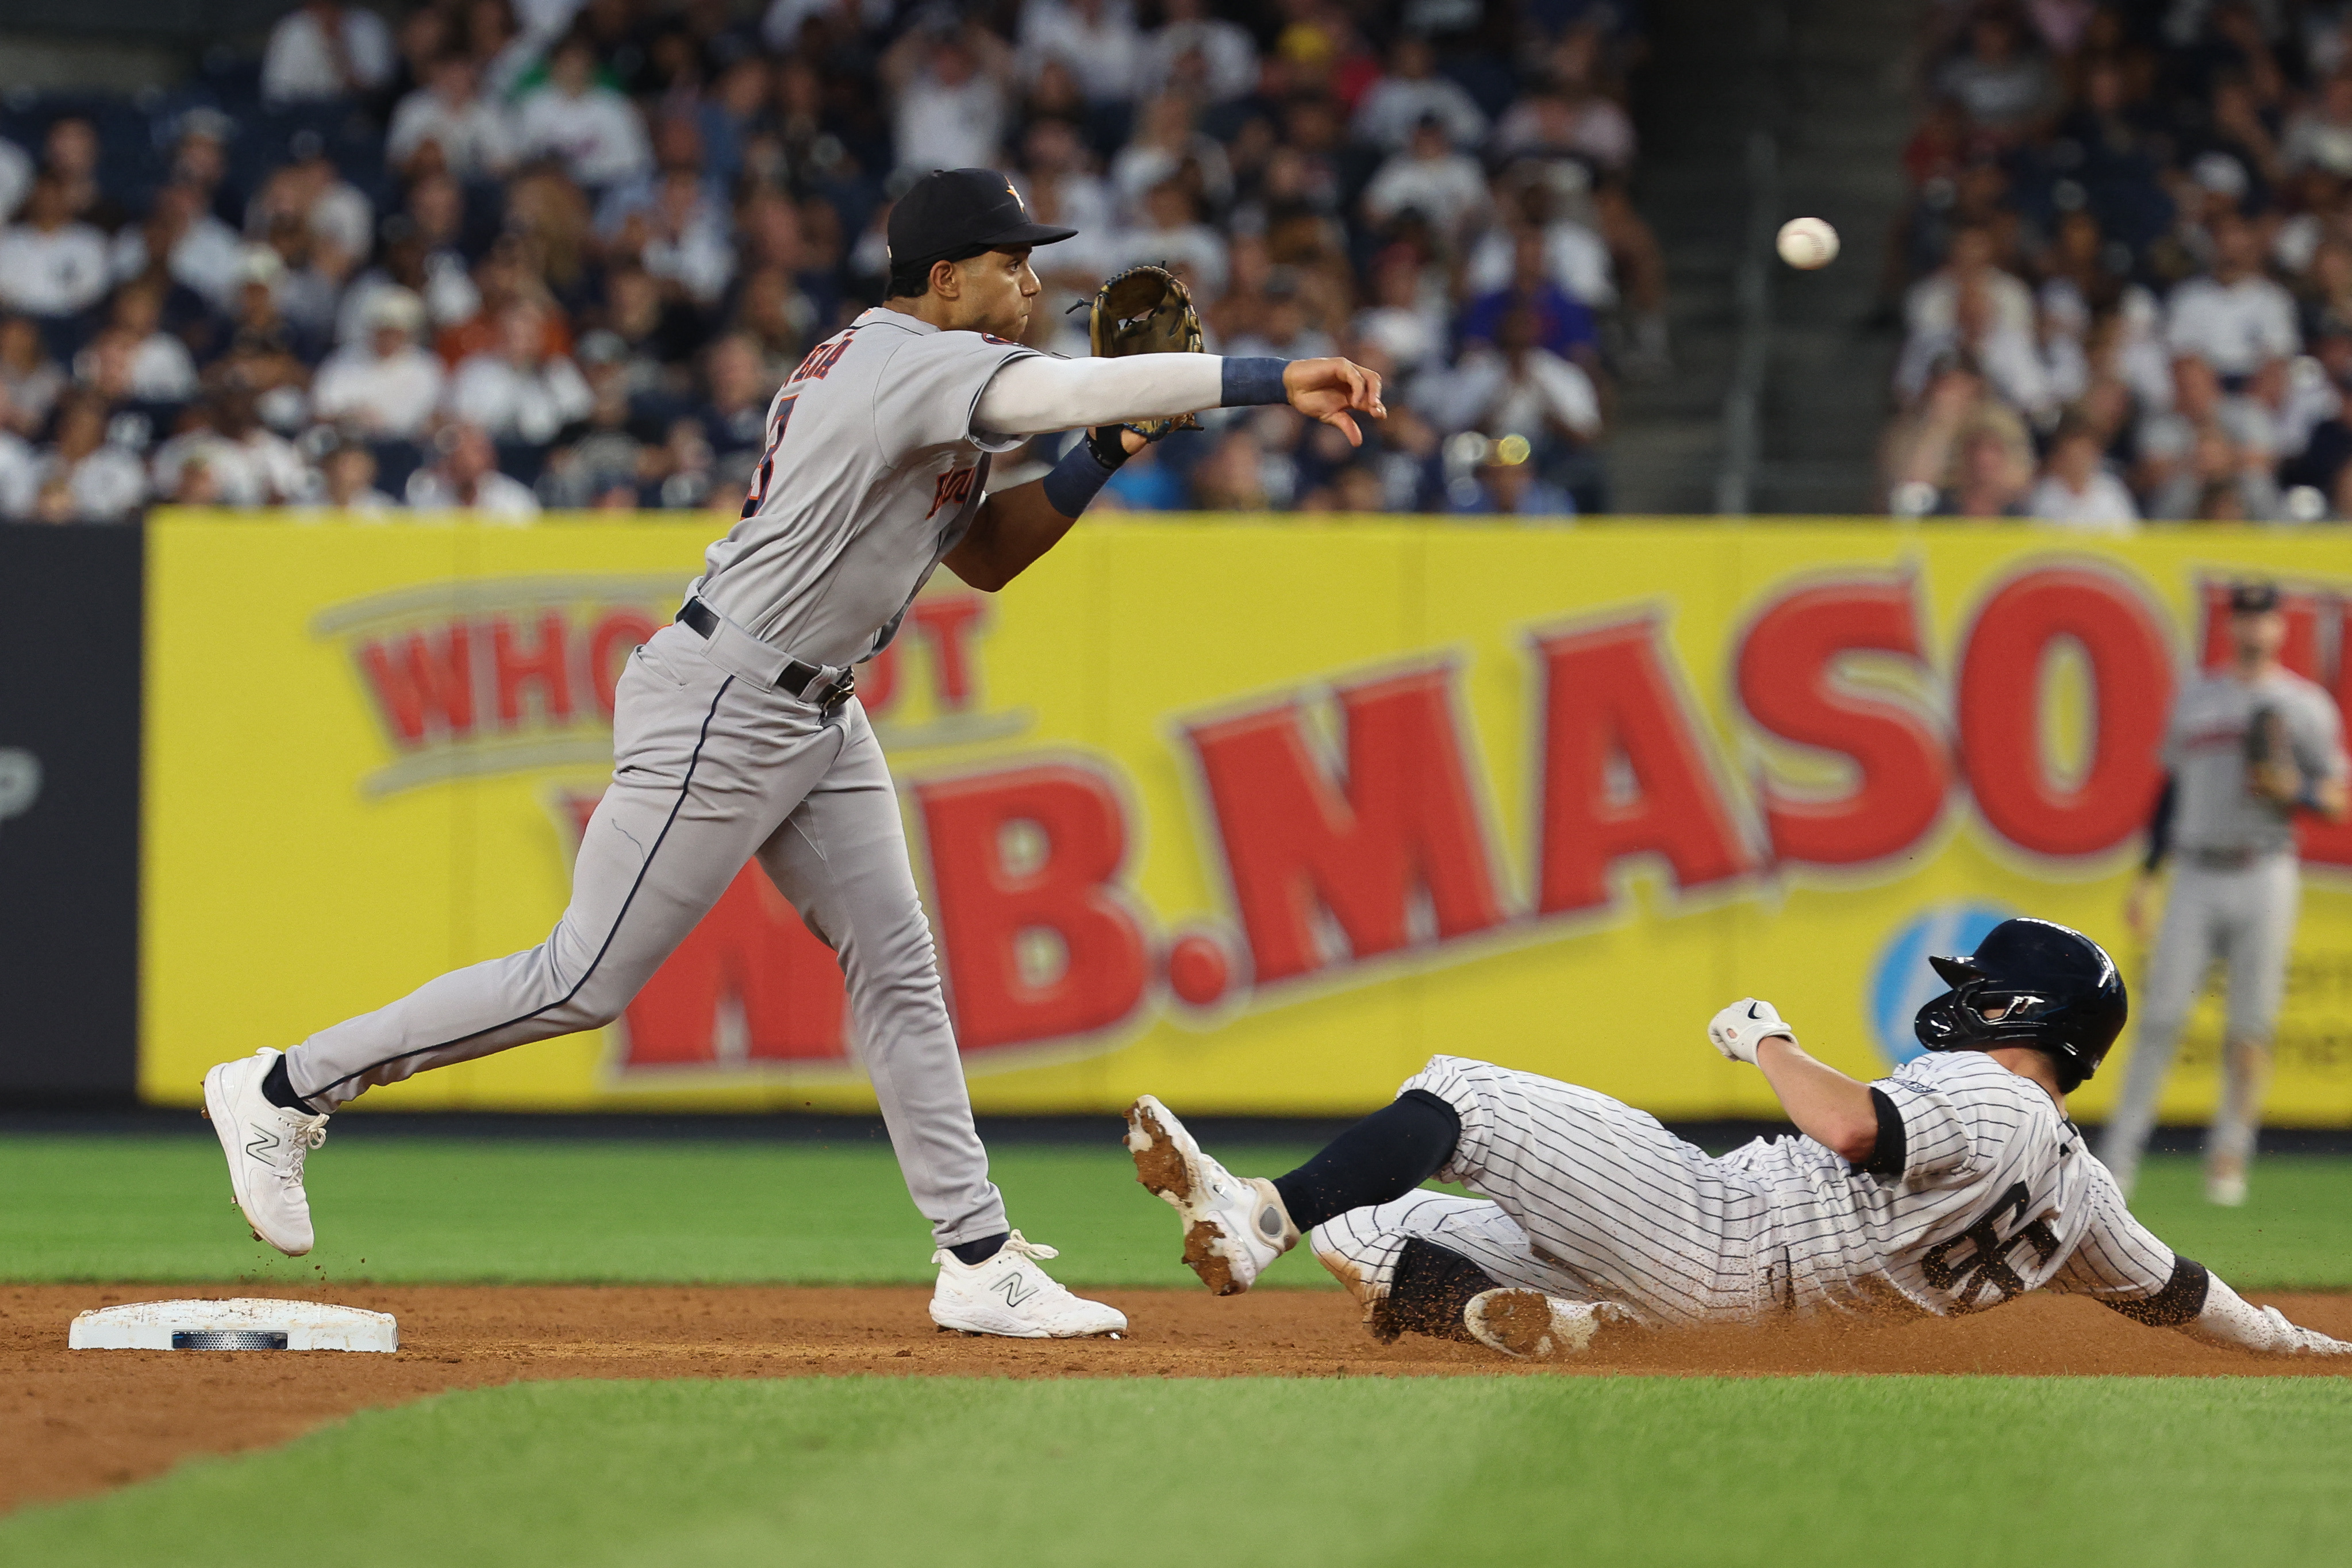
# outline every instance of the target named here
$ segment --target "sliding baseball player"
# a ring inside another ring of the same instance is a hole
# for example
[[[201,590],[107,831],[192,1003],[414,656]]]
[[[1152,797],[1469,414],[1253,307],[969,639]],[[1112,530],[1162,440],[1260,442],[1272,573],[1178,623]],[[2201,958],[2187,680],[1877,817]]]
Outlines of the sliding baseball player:
[[[1199,349],[1199,324],[1181,284],[1163,273],[1121,275],[1097,300],[1097,349],[1141,356],[1064,361],[1021,346],[1039,287],[1029,252],[1076,232],[1034,222],[1003,174],[971,168],[928,174],[903,195],[888,217],[892,297],[812,351],[772,403],[764,452],[737,527],[711,548],[676,621],[633,653],[616,688],[613,781],[581,838],[569,908],[541,945],[446,974],[391,1005],[206,1073],[204,1093],[242,1212],[259,1238],[292,1256],[313,1246],[303,1167],[331,1114],[373,1086],[612,1021],[753,858],[841,962],[859,1059],[870,1076],[913,1202],[931,1225],[940,1275],[930,1315],[942,1329],[1022,1337],[1078,1337],[1124,1330],[1120,1312],[1067,1293],[1040,1266],[1055,1254],[1011,1228],[974,1123],[888,768],[854,689],[852,668],[887,647],[915,596],[940,564],[982,591],[998,591],[1058,542],[1126,457],[1196,409],[1285,402],[1361,441],[1353,413],[1384,418],[1379,377],[1344,360],[1233,359],[1158,349]],[[991,458],[1044,432],[1091,430],[1042,480],[988,493]]]
[[[2065,1096],[2095,1072],[2126,1018],[2126,988],[2105,951],[2071,929],[2022,918],[1995,927],[1972,956],[1930,960],[1950,988],[1921,1007],[1915,1030],[1930,1053],[1867,1085],[1812,1059],[1768,1003],[1747,999],[1721,1011],[1707,1030],[1717,1050],[1762,1071],[1802,1136],[1753,1142],[1717,1159],[1674,1136],[1651,1117],[1591,1089],[1469,1059],[1438,1056],[1385,1107],[1282,1178],[1240,1179],[1205,1153],[1164,1105],[1147,1095],[1129,1110],[1129,1142],[1142,1184],[1174,1205],[1184,1222],[1185,1260],[1219,1294],[1241,1292],[1302,1237],[1365,1307],[1368,1325],[1384,1340],[1407,1331],[1472,1339],[1510,1355],[1544,1357],[1584,1349],[1601,1326],[1687,1327],[1828,1312],[1952,1316],[1981,1310],[2039,1288],[2089,1295],[2126,1316],[2221,1344],[2286,1354],[2352,1354],[2348,1346],[2249,1305],[2197,1262],[2179,1257],[2140,1226],[2065,1112]],[[1468,1186],[1475,1199],[1414,1191],[1433,1175]]]

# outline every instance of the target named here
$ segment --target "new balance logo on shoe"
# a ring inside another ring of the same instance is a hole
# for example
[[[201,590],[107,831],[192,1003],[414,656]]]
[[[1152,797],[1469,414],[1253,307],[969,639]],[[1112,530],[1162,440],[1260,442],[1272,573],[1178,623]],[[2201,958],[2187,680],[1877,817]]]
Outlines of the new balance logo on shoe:
[[[1024,1273],[1015,1271],[990,1288],[991,1291],[1002,1294],[1008,1308],[1018,1308],[1026,1300],[1037,1294],[1041,1287],[1026,1284]]]
[[[268,1164],[278,1147],[278,1140],[267,1129],[257,1130],[255,1137],[246,1147],[246,1152],[257,1160]]]

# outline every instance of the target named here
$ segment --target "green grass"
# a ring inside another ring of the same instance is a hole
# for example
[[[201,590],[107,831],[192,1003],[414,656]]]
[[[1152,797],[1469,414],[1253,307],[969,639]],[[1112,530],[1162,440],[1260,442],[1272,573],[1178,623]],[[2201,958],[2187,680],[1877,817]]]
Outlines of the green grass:
[[[457,1394],[351,1418],[280,1449],[231,1460],[191,1462],[152,1484],[0,1520],[0,1561],[44,1565],[238,1564],[279,1555],[318,1568],[439,1563],[591,1565],[725,1564],[1255,1565],[1663,1564],[2065,1564],[2077,1568],[2338,1563],[2352,1526],[2352,1386],[2336,1380],[1822,1379],[1512,1379],[991,1382],[934,1379],[538,1383]]]
[[[934,1279],[929,1233],[912,1205],[887,1145],[680,1142],[463,1141],[368,1133],[335,1139],[309,1158],[309,1187],[321,1243],[310,1257],[289,1260],[253,1239],[233,1206],[218,1144],[210,1137],[0,1137],[0,1279],[18,1283],[64,1280],[485,1281],[922,1283]],[[1055,1274],[1069,1285],[1198,1285],[1181,1264],[1173,1213],[1137,1185],[1113,1125],[1109,1149],[1014,1145],[992,1151],[992,1168],[1014,1222],[1031,1238],[1063,1249]],[[1325,1286],[1326,1274],[1305,1257],[1286,1261],[1271,1283]],[[1286,1169],[1304,1151],[1268,1151],[1272,1169]]]
[[[335,1140],[312,1157],[310,1187],[322,1244],[309,1258],[287,1260],[251,1239],[232,1207],[216,1143],[206,1136],[0,1138],[0,1278],[16,1282],[70,1280],[680,1281],[929,1282],[929,1244],[885,1144],[475,1141],[395,1137],[373,1131]],[[2252,1204],[2233,1212],[2203,1205],[2193,1158],[2151,1159],[2136,1209],[2159,1236],[2245,1289],[2352,1288],[2352,1159],[2280,1155],[2258,1165]],[[1137,1186],[1115,1140],[1108,1148],[1005,1145],[994,1151],[994,1172],[1024,1233],[1064,1249],[1055,1273],[1072,1285],[1192,1285],[1180,1265],[1172,1215]],[[1242,1170],[1279,1172],[1304,1152],[1270,1146],[1232,1152]],[[1328,1279],[1301,1255],[1278,1265],[1268,1283],[1321,1288]]]

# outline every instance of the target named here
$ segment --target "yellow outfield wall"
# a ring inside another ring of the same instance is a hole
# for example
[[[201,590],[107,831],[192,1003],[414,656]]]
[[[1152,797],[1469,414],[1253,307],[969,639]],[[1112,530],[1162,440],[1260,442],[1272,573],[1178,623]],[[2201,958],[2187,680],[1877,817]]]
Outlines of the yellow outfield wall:
[[[1725,1000],[1766,995],[1828,1061],[1872,1076],[1907,1047],[1909,1014],[1936,988],[1923,962],[2016,910],[2072,923],[2109,944],[2137,984],[2145,958],[2118,917],[2157,780],[2153,751],[2171,689],[2208,649],[2216,585],[2259,572],[2290,588],[2294,663],[2345,699],[2352,546],[2336,535],[2202,531],[2097,542],[2019,528],[1619,521],[1569,529],[1221,520],[1087,525],[1000,595],[976,595],[943,573],[860,685],[896,770],[979,1108],[984,1112],[1109,1111],[1147,1089],[1198,1112],[1334,1113],[1376,1105],[1432,1052],[1475,1054],[1586,1083],[1675,1118],[1772,1114],[1762,1079],[1709,1050],[1702,1027]],[[629,648],[672,615],[708,537],[695,521],[551,520],[536,527],[228,521],[165,512],[149,527],[142,1087],[152,1101],[193,1104],[205,1067],[376,1006],[446,969],[534,944],[562,909],[573,837],[605,780],[611,679]],[[369,1095],[368,1106],[524,1109],[870,1109],[829,957],[752,869],[614,1027],[511,1051]],[[2315,835],[2272,1109],[2285,1122],[2352,1123],[2352,830]],[[2164,1110],[2194,1118],[2213,1103],[2218,1011],[2201,1009]],[[2095,1118],[2121,1076],[2112,1063],[2077,1103]]]

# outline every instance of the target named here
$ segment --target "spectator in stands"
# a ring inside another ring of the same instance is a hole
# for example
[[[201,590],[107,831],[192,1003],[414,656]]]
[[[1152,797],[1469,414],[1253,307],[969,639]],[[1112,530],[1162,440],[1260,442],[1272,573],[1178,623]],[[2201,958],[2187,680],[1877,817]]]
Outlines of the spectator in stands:
[[[1966,29],[1965,46],[1937,75],[1937,87],[1958,104],[1978,133],[2010,142],[2021,140],[2035,130],[2054,107],[2053,77],[2044,58],[2030,48],[2011,15],[1996,5],[1979,8]]]
[[[267,427],[258,417],[255,395],[247,386],[225,384],[187,412],[184,427],[156,447],[150,465],[155,494],[193,501],[185,482],[191,464],[202,468],[205,503],[247,508],[283,505],[299,501],[310,493],[316,480],[294,445]]]
[[[40,458],[32,445],[15,432],[11,410],[5,391],[0,391],[0,519],[16,520],[33,517],[43,475]]]
[[[625,95],[596,81],[596,60],[590,45],[576,35],[559,45],[549,62],[547,81],[522,97],[517,111],[516,132],[521,156],[555,158],[577,184],[594,191],[640,176],[652,166],[652,153],[639,110]]]
[[[345,345],[324,361],[310,389],[310,411],[319,419],[356,428],[373,439],[415,439],[424,433],[443,395],[445,374],[439,358],[418,345],[426,319],[423,300],[412,291],[394,286],[377,290],[369,297],[367,342]]]
[[[2104,464],[2104,442],[2097,429],[2086,421],[2071,420],[2062,424],[2054,435],[2040,478],[2027,500],[2025,511],[2032,518],[2059,526],[2092,532],[2126,534],[2132,531],[2139,515],[2127,489]]]
[[[109,331],[120,334],[124,354],[125,396],[142,402],[178,405],[194,397],[197,388],[196,367],[183,340],[161,330],[162,291],[152,283],[133,283],[119,289],[114,298]]]
[[[1254,91],[1258,80],[1257,47],[1248,31],[1234,22],[1213,16],[1206,0],[1167,0],[1161,8],[1165,20],[1145,41],[1138,61],[1137,88],[1141,94],[1156,95],[1175,87],[1207,103],[1225,103]]]
[[[370,447],[362,442],[339,440],[327,447],[319,463],[319,488],[313,499],[316,506],[372,521],[387,521],[400,503],[375,486],[377,461]]]
[[[5,137],[0,137],[0,225],[5,225],[15,216],[30,187],[35,170],[34,161],[24,148]]]
[[[2315,101],[2296,111],[2287,121],[2280,150],[2281,162],[2289,172],[2315,168],[2340,178],[2352,178],[2352,74],[2340,70],[2323,84]]]
[[[1538,345],[1540,322],[1534,310],[1522,304],[1502,315],[1492,344],[1475,344],[1464,352],[1454,376],[1436,390],[1425,409],[1447,428],[1479,431],[1495,437],[1516,435],[1529,443],[1537,471],[1572,493],[1580,510],[1606,510],[1606,481],[1594,447],[1603,433],[1603,416],[1596,384],[1580,365]]]
[[[927,16],[888,47],[880,65],[896,100],[894,128],[898,167],[904,174],[920,174],[936,168],[991,166],[1007,129],[1014,61],[1010,47],[977,22],[960,22],[945,12]],[[1040,69],[1047,75],[1061,62],[1048,59]]]
[[[415,512],[426,513],[463,510],[499,523],[526,524],[537,516],[540,506],[529,487],[498,470],[496,451],[488,435],[477,426],[460,421],[445,428],[436,441],[437,461],[415,471],[407,483],[406,503]]]
[[[45,427],[58,398],[67,386],[67,375],[48,353],[37,325],[25,316],[0,316],[0,422],[22,437],[34,437]]]
[[[100,154],[99,137],[89,120],[79,114],[64,116],[52,122],[44,140],[43,168],[60,180],[70,220],[89,225],[110,235],[122,226],[128,218],[121,204],[107,192],[98,175]]]
[[[1021,9],[1018,45],[1022,67],[1033,78],[1047,60],[1058,61],[1071,71],[1089,103],[1124,105],[1134,97],[1143,43],[1128,0],[1029,0]]]
[[[1513,235],[1513,271],[1507,286],[1474,298],[1461,319],[1458,334],[1465,343],[1496,343],[1503,319],[1517,310],[1530,311],[1536,326],[1534,343],[1550,353],[1575,361],[1591,374],[1600,372],[1601,359],[1597,328],[1591,310],[1559,287],[1546,265],[1544,236],[1539,229],[1522,226]]]
[[[149,216],[143,225],[125,226],[115,237],[110,258],[111,277],[121,283],[142,279],[160,286],[175,284],[190,290],[216,313],[233,310],[243,271],[243,242],[236,232],[206,208],[205,192],[195,184],[175,180],[157,191]]]
[[[768,374],[755,343],[744,335],[730,334],[718,340],[706,353],[704,368],[708,396],[698,416],[703,437],[718,457],[742,451],[760,452],[765,446],[768,406],[779,383]]]
[[[260,75],[263,96],[269,102],[280,105],[359,98],[383,86],[392,78],[395,58],[390,32],[380,16],[364,8],[341,6],[328,0],[310,0],[281,18],[271,32]]]
[[[83,521],[121,521],[131,519],[147,498],[147,485],[140,462],[132,453],[106,441],[107,406],[102,396],[77,391],[63,398],[56,415],[54,442],[41,454],[38,481],[43,489],[61,484],[69,501],[68,520]]]
[[[1449,331],[1444,310],[1444,296],[1440,291],[1433,300],[1424,289],[1419,260],[1410,247],[1392,246],[1384,250],[1372,268],[1373,302],[1356,316],[1353,330],[1359,340],[1356,355],[1368,352],[1366,344],[1389,358],[1400,381],[1407,381],[1424,367],[1443,362],[1449,349]],[[1536,253],[1540,269],[1541,239],[1536,236]],[[1486,299],[1474,303],[1471,314],[1476,316]],[[1541,286],[1558,295],[1545,274]]]
[[[1423,116],[1414,126],[1404,147],[1387,160],[1367,186],[1362,200],[1365,216],[1374,229],[1385,229],[1409,210],[1428,222],[1449,251],[1460,248],[1473,222],[1485,216],[1489,200],[1486,177],[1476,159],[1454,150],[1442,118],[1433,113]]]
[[[2173,356],[2200,358],[2221,379],[2226,391],[2248,393],[2275,409],[2284,396],[2284,365],[2301,348],[2294,300],[2285,289],[2262,272],[2262,237],[2242,218],[2231,212],[2208,225],[2214,253],[2210,271],[2178,285],[2168,304],[2165,342]]]
[[[65,181],[46,170],[36,176],[20,215],[20,222],[0,232],[0,305],[55,321],[78,315],[103,300],[110,280],[105,237],[94,227],[72,219]]]
[[[1356,139],[1394,154],[1404,151],[1425,123],[1433,121],[1445,142],[1451,147],[1474,148],[1485,142],[1488,129],[1487,117],[1462,85],[1438,73],[1434,50],[1425,35],[1408,32],[1391,48],[1389,70],[1362,95],[1354,114],[1352,130]]]
[[[445,173],[459,181],[501,176],[511,168],[517,154],[517,130],[506,108],[480,94],[478,69],[470,58],[453,52],[433,61],[426,84],[404,97],[391,118],[386,146],[387,163],[412,178],[427,172]],[[430,170],[418,161],[426,147],[432,148],[438,168]]]
[[[1546,480],[1529,457],[1528,443],[1521,437],[1509,437],[1482,444],[1484,455],[1471,474],[1448,495],[1449,510],[1459,514],[1517,517],[1532,521],[1567,521],[1575,516],[1575,501],[1570,492]]]
[[[499,317],[497,347],[469,355],[457,367],[444,395],[444,411],[452,417],[495,438],[543,445],[553,440],[565,426],[586,416],[594,402],[585,381],[569,356],[547,352],[547,316],[535,302],[518,299]]]

